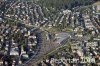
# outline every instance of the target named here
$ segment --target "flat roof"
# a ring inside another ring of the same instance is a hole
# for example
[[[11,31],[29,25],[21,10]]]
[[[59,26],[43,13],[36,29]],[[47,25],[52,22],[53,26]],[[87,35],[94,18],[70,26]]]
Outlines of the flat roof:
[[[92,5],[100,5],[100,1],[97,2]]]
[[[58,33],[57,36],[58,38],[59,36],[59,38],[56,43],[61,43],[62,41],[67,40],[70,36],[71,35],[65,32],[60,32],[62,33]]]

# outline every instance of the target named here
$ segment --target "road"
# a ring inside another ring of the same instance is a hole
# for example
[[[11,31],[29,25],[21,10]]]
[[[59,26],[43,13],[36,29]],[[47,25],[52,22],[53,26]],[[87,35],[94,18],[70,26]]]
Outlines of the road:
[[[44,59],[42,58],[44,58],[48,55],[56,51],[60,48],[61,48],[63,47],[68,45],[64,44],[58,44],[52,40],[50,41],[46,40],[46,39],[42,34],[43,38],[43,41],[40,51],[35,57],[30,60],[31,61],[25,64],[22,65],[25,66],[30,66],[28,65],[32,66],[32,65],[36,66],[36,64],[42,60]]]

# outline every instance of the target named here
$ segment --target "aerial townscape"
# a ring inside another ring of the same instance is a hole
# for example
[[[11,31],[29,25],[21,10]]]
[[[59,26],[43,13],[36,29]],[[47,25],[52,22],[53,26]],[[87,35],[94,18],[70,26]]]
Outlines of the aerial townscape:
[[[100,66],[100,1],[98,0],[0,0],[0,66]]]

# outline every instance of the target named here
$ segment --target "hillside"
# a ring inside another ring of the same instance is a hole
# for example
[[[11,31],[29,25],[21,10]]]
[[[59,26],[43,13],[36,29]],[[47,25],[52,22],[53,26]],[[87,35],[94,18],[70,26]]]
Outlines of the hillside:
[[[59,9],[72,9],[73,7],[85,5],[89,5],[97,1],[98,0],[39,0],[36,2],[44,6],[49,7],[53,7]],[[35,1],[37,0],[33,0]]]

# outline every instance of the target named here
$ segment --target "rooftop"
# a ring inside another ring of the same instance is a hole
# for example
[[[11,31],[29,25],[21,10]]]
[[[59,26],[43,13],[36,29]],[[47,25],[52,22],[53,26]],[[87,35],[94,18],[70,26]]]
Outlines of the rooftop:
[[[92,5],[100,5],[100,1],[97,2]]]
[[[61,43],[61,42],[66,40],[71,36],[67,33],[63,32],[59,33],[55,36],[60,39],[57,40],[57,43]]]

